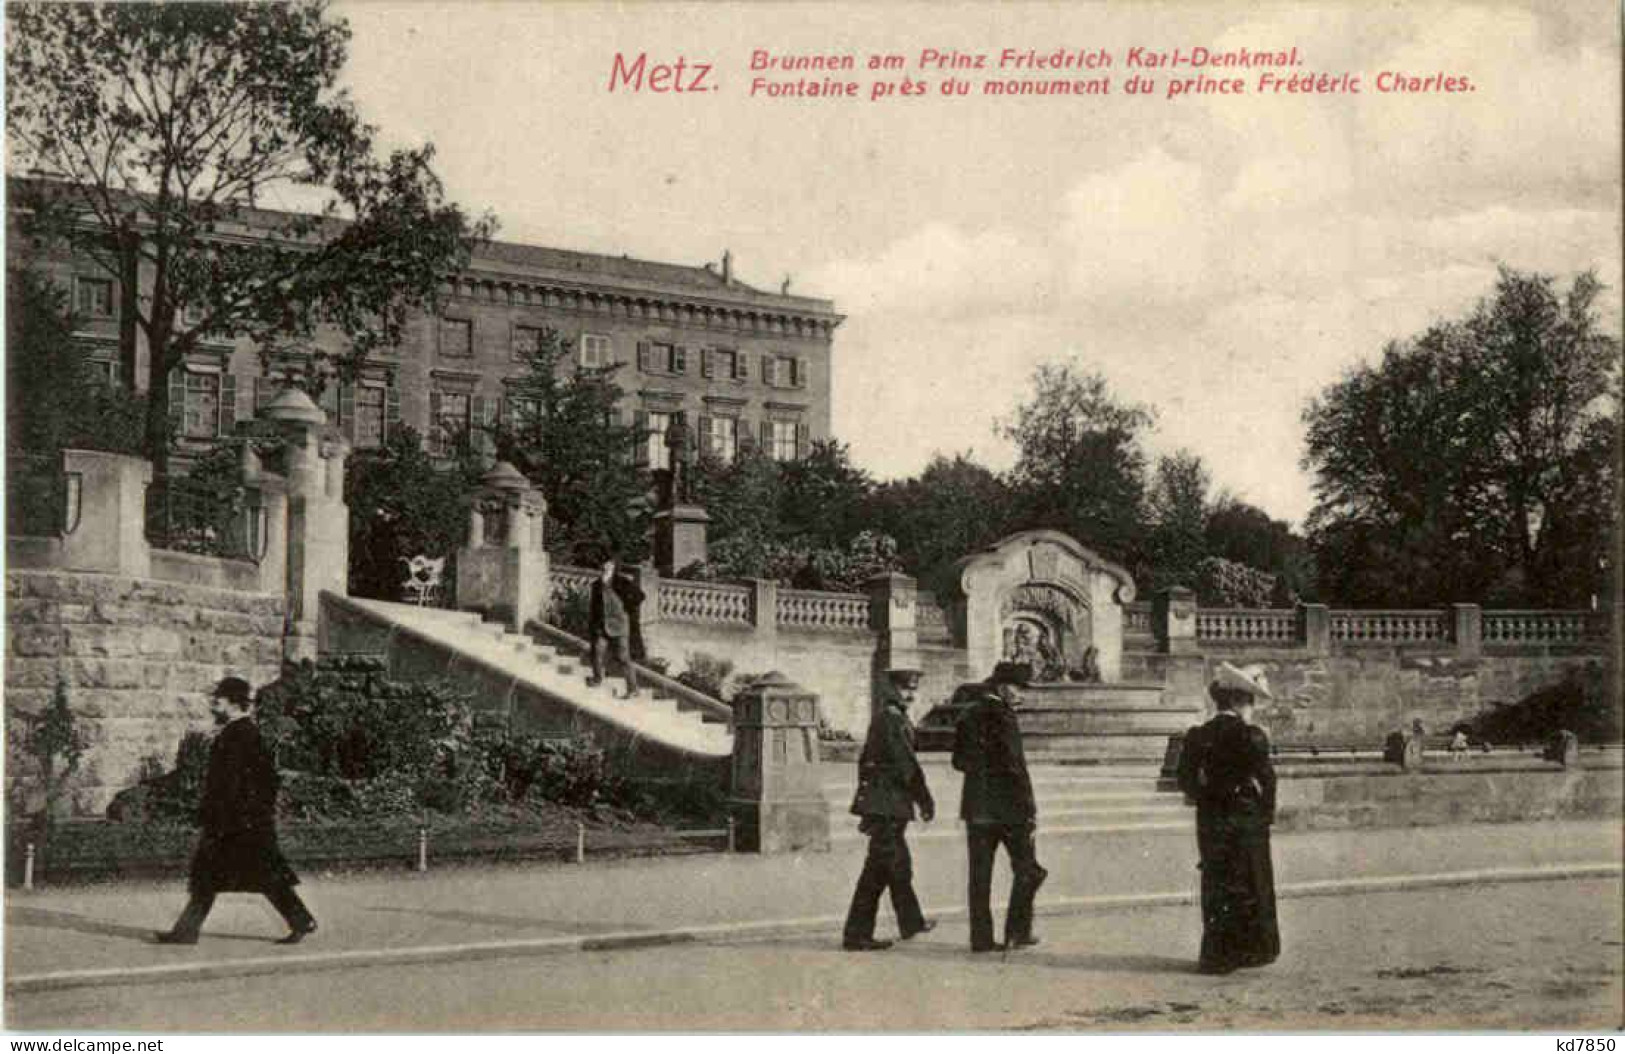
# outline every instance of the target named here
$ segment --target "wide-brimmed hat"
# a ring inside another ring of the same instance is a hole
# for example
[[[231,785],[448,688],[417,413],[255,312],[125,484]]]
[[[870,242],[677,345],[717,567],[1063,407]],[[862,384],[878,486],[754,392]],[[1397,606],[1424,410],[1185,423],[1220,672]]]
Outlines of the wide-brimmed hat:
[[[1273,695],[1269,688],[1263,667],[1258,665],[1238,667],[1226,662],[1222,662],[1217,665],[1214,679],[1210,686],[1210,691],[1219,690],[1236,691],[1245,693],[1256,698],[1273,699]]]

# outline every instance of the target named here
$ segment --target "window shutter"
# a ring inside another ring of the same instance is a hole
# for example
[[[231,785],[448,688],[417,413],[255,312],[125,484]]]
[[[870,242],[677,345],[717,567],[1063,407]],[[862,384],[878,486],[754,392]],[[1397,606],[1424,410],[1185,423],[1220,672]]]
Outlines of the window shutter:
[[[391,374],[388,379],[385,394],[385,409],[384,438],[387,439],[396,433],[400,427],[401,418],[400,395],[395,376]]]
[[[687,365],[687,347],[678,345],[673,347],[673,357],[672,368],[673,372],[682,374],[688,372]]]
[[[441,393],[432,391],[430,397],[428,436],[430,454],[437,455],[443,452],[444,446],[440,417],[441,411]]]
[[[237,403],[238,393],[236,376],[228,372],[221,375],[221,387],[219,404],[218,435],[229,436],[234,434],[238,413]]]
[[[168,377],[168,415],[174,435],[178,436],[182,433],[184,426],[185,392],[185,370],[178,366],[170,370]]]
[[[772,422],[768,420],[763,420],[759,423],[760,449],[765,455],[772,457],[774,453],[773,448],[773,435]]]
[[[791,360],[792,376],[792,385],[796,388],[806,388],[806,361],[799,357]]]
[[[254,416],[259,416],[260,411],[271,401],[273,391],[269,377],[257,376],[252,379],[252,393]]]
[[[799,422],[796,426],[796,459],[806,458],[809,441],[809,425]]]
[[[494,423],[495,401],[483,396],[475,395],[471,403],[472,448],[488,454],[494,447],[493,438],[490,430]]]
[[[343,435],[353,443],[356,437],[356,392],[353,383],[342,382],[339,391],[339,424]]]
[[[697,448],[700,454],[720,454],[720,450],[716,448],[711,428],[711,416],[701,415],[697,417],[697,429],[699,436],[699,441]]]
[[[330,425],[336,424],[339,413],[339,383],[336,378],[329,381],[324,387],[319,402],[320,407],[326,415],[327,419],[326,423]]]
[[[734,357],[734,379],[742,381],[748,380],[749,371],[748,368],[748,356],[742,352],[736,351]]]
[[[634,413],[634,435],[633,439],[634,463],[637,467],[644,468],[648,467],[649,461],[649,427],[647,411],[639,410]]]
[[[640,372],[646,373],[651,372],[651,348],[648,342],[640,341],[637,345],[637,365]]]
[[[761,358],[761,374],[763,383],[770,387],[777,387],[776,359],[770,354],[763,354]]]
[[[702,377],[709,378],[713,377],[713,354],[711,349],[703,347],[700,350],[701,372]]]

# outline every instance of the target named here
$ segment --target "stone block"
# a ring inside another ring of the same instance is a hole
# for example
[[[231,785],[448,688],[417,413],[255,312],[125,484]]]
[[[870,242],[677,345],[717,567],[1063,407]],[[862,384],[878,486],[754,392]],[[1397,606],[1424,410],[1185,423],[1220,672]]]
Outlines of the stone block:
[[[37,713],[50,703],[53,692],[53,688],[43,688],[13,689],[8,687],[5,696],[7,714],[32,714]]]
[[[61,604],[57,601],[31,597],[24,597],[8,601],[6,609],[6,619],[8,624],[13,626],[26,625],[57,624],[61,622]]]
[[[20,626],[8,631],[10,655],[21,657],[49,657],[60,656],[68,653],[69,641],[67,632],[59,626]]]

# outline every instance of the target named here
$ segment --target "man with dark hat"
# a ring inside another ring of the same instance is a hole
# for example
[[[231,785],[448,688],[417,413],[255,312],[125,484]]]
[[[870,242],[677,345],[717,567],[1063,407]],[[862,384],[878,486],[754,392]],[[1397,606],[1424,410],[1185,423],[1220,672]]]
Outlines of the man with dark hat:
[[[935,928],[935,921],[925,918],[912,885],[912,859],[904,834],[918,804],[920,818],[929,823],[934,817],[935,805],[914,750],[914,733],[907,711],[917,692],[920,673],[913,670],[895,670],[888,673],[891,689],[882,707],[871,722],[859,762],[859,783],[850,811],[860,817],[860,830],[869,836],[869,848],[843,928],[843,947],[851,951],[883,950],[892,943],[874,938],[880,895],[889,888],[900,936],[905,940]]]
[[[644,599],[641,589],[625,575],[621,576],[617,558],[610,554],[600,561],[599,576],[592,584],[589,597],[589,629],[592,673],[588,683],[595,686],[604,679],[605,652],[611,650],[622,666],[626,682],[625,698],[632,698],[637,694],[639,687],[632,648],[635,633],[634,612]]]
[[[1015,709],[1021,702],[1018,686],[1025,681],[1026,667],[1002,661],[976,693],[974,701],[956,726],[952,766],[964,774],[960,817],[966,822],[969,870],[968,893],[972,952],[989,952],[1002,946],[996,943],[990,904],[992,872],[996,850],[1002,843],[1010,859],[1013,880],[1002,948],[1020,948],[1038,944],[1032,929],[1034,897],[1048,874],[1035,857],[1036,806]]]
[[[158,943],[194,945],[218,892],[256,892],[265,895],[289,926],[291,932],[277,943],[295,945],[317,930],[317,923],[293,888],[299,881],[280,851],[274,824],[279,777],[251,714],[252,705],[250,683],[238,677],[226,677],[215,687],[210,707],[219,730],[212,745],[198,813],[201,835],[192,860],[187,905],[171,930],[156,933]]]
[[[1208,691],[1218,713],[1206,724],[1191,729],[1185,738],[1178,768],[1178,782],[1185,795],[1196,804],[1203,926],[1199,968],[1203,973],[1226,974],[1238,968],[1262,966],[1275,961],[1280,951],[1270,846],[1270,827],[1275,815],[1276,787],[1267,733],[1251,723],[1256,698],[1273,698],[1261,669],[1220,663]]]

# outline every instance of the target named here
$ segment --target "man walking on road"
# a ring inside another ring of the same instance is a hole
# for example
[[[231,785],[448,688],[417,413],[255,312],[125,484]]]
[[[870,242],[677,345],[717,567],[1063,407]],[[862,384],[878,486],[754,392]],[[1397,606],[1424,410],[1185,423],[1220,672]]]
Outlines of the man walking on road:
[[[280,778],[251,715],[251,688],[246,680],[228,676],[217,684],[210,705],[219,730],[211,748],[198,815],[202,833],[192,861],[187,905],[171,930],[156,933],[158,943],[196,945],[201,928],[219,892],[262,892],[288,924],[291,932],[277,943],[295,945],[317,929],[317,923],[293,888],[299,881],[279,849],[274,819]]]
[[[892,943],[874,938],[880,896],[888,889],[902,940],[934,929],[936,922],[925,918],[912,884],[912,858],[904,835],[918,805],[921,820],[931,822],[936,808],[914,749],[914,732],[907,711],[916,694],[920,673],[911,669],[889,671],[892,691],[870,725],[859,761],[859,783],[850,811],[861,818],[860,830],[869,836],[869,847],[845,923],[842,946],[849,951],[882,950]]]
[[[1003,844],[1011,862],[1013,880],[1002,948],[1015,949],[1039,943],[1032,931],[1033,901],[1048,872],[1035,859],[1036,806],[1015,709],[1020,703],[1019,685],[1025,668],[1013,663],[999,663],[956,728],[952,764],[964,777],[960,817],[967,823],[968,885],[971,948],[974,953],[997,950],[990,904],[992,870],[997,847]]]

